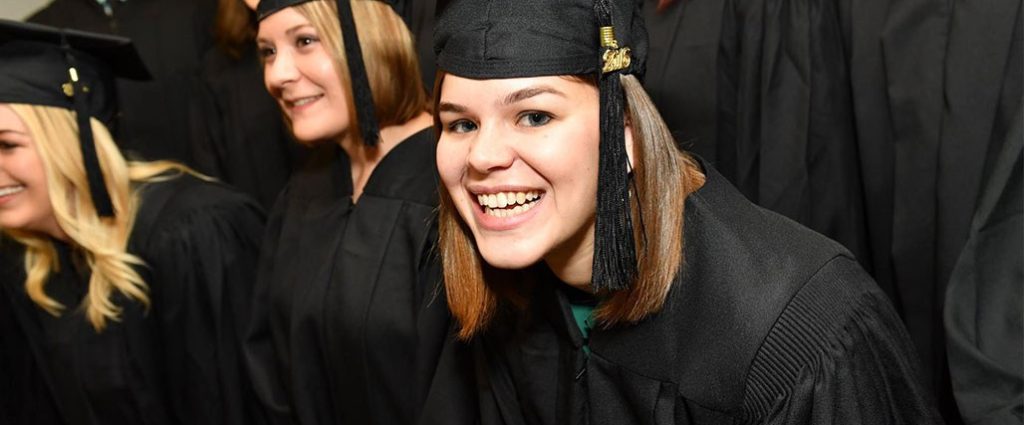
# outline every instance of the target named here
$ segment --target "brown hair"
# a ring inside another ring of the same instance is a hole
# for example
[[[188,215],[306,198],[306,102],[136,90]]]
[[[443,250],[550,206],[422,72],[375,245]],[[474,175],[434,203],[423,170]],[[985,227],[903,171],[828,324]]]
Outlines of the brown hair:
[[[634,220],[634,236],[638,250],[638,276],[629,289],[608,294],[595,312],[595,317],[603,327],[636,322],[661,309],[682,262],[684,203],[680,201],[676,208],[664,208],[664,199],[684,198],[704,184],[704,176],[694,159],[678,147],[653,103],[635,77],[625,74],[621,79],[627,103],[627,122],[631,123],[635,158],[631,201]],[[523,271],[499,270],[489,266],[481,257],[469,229],[459,215],[448,192],[442,189],[440,198],[439,245],[449,306],[460,327],[458,337],[467,339],[484,330],[492,319],[502,300],[515,305],[523,304],[522,287],[529,278]],[[434,104],[439,102],[444,73],[439,71],[434,88]],[[596,84],[593,78],[581,77],[581,81]],[[435,116],[435,125],[440,131],[440,123]]]
[[[246,6],[242,0],[218,0],[218,6],[214,24],[214,34],[216,45],[230,57],[236,60],[240,59],[246,48],[254,42],[256,34],[256,27],[255,14]]]
[[[413,37],[402,20],[392,8],[383,2],[358,0],[351,3],[364,61],[372,92],[378,124],[382,127],[402,124],[429,109],[428,99],[422,83]],[[309,20],[334,58],[336,69],[347,92],[349,104],[354,105],[347,63],[338,22],[336,3],[332,1],[311,1],[294,6],[299,13]],[[349,109],[350,119],[358,127],[355,111],[361,104]]]

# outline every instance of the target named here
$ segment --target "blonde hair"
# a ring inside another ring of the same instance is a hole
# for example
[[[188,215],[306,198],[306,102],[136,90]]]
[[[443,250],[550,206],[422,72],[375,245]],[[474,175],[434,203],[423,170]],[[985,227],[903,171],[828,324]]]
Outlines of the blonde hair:
[[[48,193],[55,220],[71,242],[80,249],[91,272],[87,293],[81,305],[88,320],[96,330],[103,330],[108,320],[119,320],[122,309],[113,302],[112,297],[116,291],[149,307],[148,287],[133,267],[145,265],[140,258],[125,251],[140,203],[137,191],[132,189],[132,183],[158,180],[160,175],[172,170],[195,174],[185,166],[171,162],[129,163],[121,155],[107,128],[95,118],[90,119],[98,159],[116,215],[110,218],[99,218],[91,198],[82,158],[75,114],[67,109],[38,105],[8,104],[24,123],[33,141],[43,166],[48,186]],[[50,314],[59,315],[65,307],[45,293],[45,285],[50,273],[72,265],[59,264],[54,243],[47,236],[22,230],[4,229],[6,233],[26,247],[24,265],[26,273],[25,288],[30,299]]]
[[[629,289],[608,294],[595,311],[595,317],[602,326],[608,327],[621,323],[634,323],[661,309],[674,279],[683,261],[684,204],[680,203],[674,208],[665,208],[664,200],[687,196],[703,185],[704,176],[693,158],[678,147],[653,103],[635,77],[625,74],[621,79],[627,102],[627,122],[631,123],[635,160],[631,204],[634,220],[634,237],[638,251],[638,276]],[[460,327],[458,338],[468,339],[485,329],[494,316],[502,299],[520,305],[524,301],[522,285],[530,279],[521,271],[495,269],[482,260],[470,231],[459,215],[447,191],[441,190],[439,229],[439,245],[449,306]],[[439,99],[443,73],[439,73],[435,85],[435,104]],[[595,84],[594,80],[583,77],[578,80]]]
[[[429,110],[429,104],[420,75],[420,70],[412,35],[400,17],[385,2],[366,0],[354,0],[352,4],[353,18],[356,23],[360,46],[372,94],[377,119],[380,127],[403,124],[423,112]],[[356,105],[352,96],[351,83],[335,1],[311,1],[293,6],[315,28],[326,48],[332,55],[335,67],[348,97],[350,122],[354,123],[352,134],[359,135],[355,110],[365,105]]]

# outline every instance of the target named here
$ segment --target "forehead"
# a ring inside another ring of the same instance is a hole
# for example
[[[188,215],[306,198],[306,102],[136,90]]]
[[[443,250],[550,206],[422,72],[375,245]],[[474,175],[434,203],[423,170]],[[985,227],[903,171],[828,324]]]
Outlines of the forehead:
[[[0,130],[12,130],[21,132],[25,132],[25,125],[21,118],[20,118],[8,104],[4,103],[0,103]]]
[[[569,76],[548,76],[500,79],[472,79],[449,74],[444,76],[441,84],[439,97],[441,103],[454,103],[465,106],[489,104],[510,104],[524,96],[516,96],[525,92],[534,92],[538,95],[546,95],[565,98],[582,102],[593,96],[596,101],[597,92],[596,88],[580,79]]]
[[[261,40],[271,39],[275,37],[279,37],[301,28],[314,28],[311,22],[294,7],[287,7],[265,18],[259,22],[257,38]]]

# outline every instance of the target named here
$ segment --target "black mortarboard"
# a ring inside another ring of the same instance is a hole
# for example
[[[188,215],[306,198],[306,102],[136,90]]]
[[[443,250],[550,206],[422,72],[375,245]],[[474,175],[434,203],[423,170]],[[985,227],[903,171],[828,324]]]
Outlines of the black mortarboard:
[[[636,275],[636,258],[630,209],[628,163],[624,138],[624,95],[619,78],[621,74],[643,74],[647,49],[647,36],[638,0],[455,0],[444,11],[435,29],[434,42],[438,68],[451,74],[474,79],[486,79],[565,75],[593,75],[599,77],[600,101],[600,155],[592,286],[597,290],[620,290],[629,287]]]
[[[116,91],[113,78],[150,79],[149,74],[129,39],[118,37],[0,19],[0,102],[41,105],[65,108],[76,112],[83,160],[87,175],[91,198],[100,217],[113,217],[114,212],[98,161],[89,118],[94,117],[110,126],[116,112]]]
[[[363,142],[369,146],[376,146],[379,138],[379,129],[371,90],[364,62],[351,6],[350,0],[336,0],[339,22],[347,61],[358,123]],[[285,8],[315,0],[261,0],[257,6],[257,19],[261,21],[267,17]]]

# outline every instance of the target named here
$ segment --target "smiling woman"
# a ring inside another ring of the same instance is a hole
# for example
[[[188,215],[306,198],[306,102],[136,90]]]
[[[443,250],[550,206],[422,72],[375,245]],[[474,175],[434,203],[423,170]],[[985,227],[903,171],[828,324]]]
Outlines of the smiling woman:
[[[113,77],[140,79],[148,75],[129,39],[5,21],[0,22],[0,140],[0,230],[20,246],[0,248],[18,252],[21,265],[0,275],[0,361],[18,373],[6,374],[0,389],[0,422],[14,424],[45,423],[90,424],[153,423],[242,424],[261,420],[257,402],[244,391],[249,385],[239,356],[240,331],[249,314],[242,300],[248,300],[259,237],[263,229],[262,211],[250,200],[227,188],[205,180],[180,164],[165,162],[128,162],[121,156],[107,127],[115,113]]]
[[[736,423],[790,424],[931,423],[938,419],[920,382],[906,333],[884,295],[843,247],[778,215],[757,208],[736,191],[709,164],[679,149],[637,78],[644,70],[648,39],[635,0],[537,0],[522,8],[521,0],[455,1],[442,16],[434,37],[440,72],[435,87],[438,132],[437,165],[443,185],[439,223],[441,255],[449,305],[459,326],[459,336],[473,347],[473,381],[464,387],[471,423],[516,424],[679,424]],[[452,423],[439,404],[426,406],[430,423]]]
[[[262,0],[258,6],[258,46],[263,62],[266,88],[277,101],[297,140],[317,147],[309,164],[294,175],[274,206],[265,242],[253,328],[246,348],[257,391],[277,423],[322,424],[415,424],[423,399],[428,395],[449,322],[441,291],[439,266],[435,256],[437,185],[431,118],[410,33],[389,3],[377,1]]]

